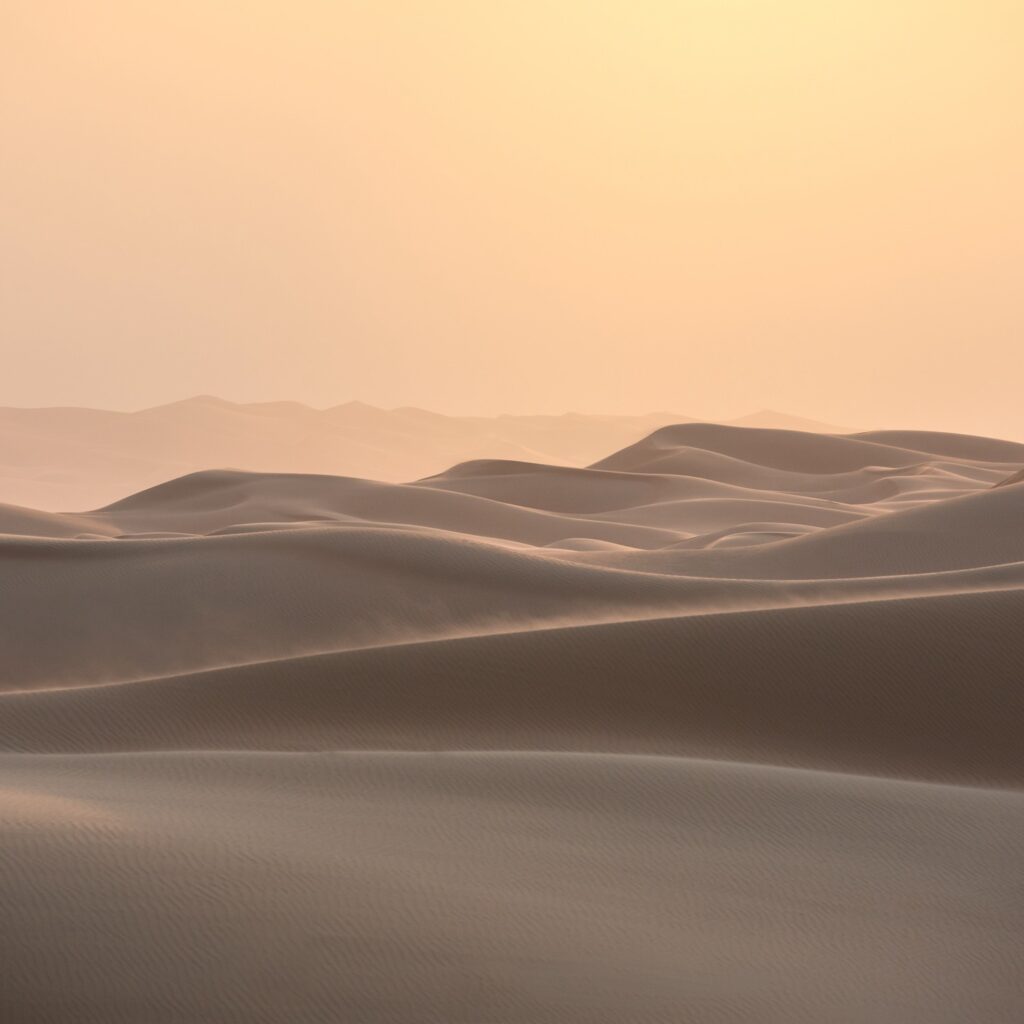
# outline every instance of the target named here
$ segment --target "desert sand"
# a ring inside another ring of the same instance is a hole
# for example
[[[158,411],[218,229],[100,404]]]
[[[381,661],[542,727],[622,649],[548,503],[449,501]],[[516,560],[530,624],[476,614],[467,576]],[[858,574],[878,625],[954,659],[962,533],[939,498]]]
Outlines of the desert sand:
[[[182,430],[150,425],[129,446],[104,417],[172,418],[180,413],[103,414],[80,410],[2,417],[10,455],[4,477],[38,500],[0,506],[0,906],[0,1019],[17,1023],[336,1022],[575,1024],[1016,1024],[1024,1018],[1024,742],[1024,444],[926,431],[821,432],[701,423],[507,423],[500,436],[407,410],[402,444],[367,443],[356,475],[323,474],[328,419],[395,420],[391,413],[236,407],[210,400]],[[62,496],[107,493],[133,476],[155,484],[90,511],[60,512]],[[233,428],[262,468],[221,469]],[[433,476],[395,483],[412,452]],[[57,466],[49,480],[10,467]],[[446,469],[436,460],[456,447],[465,457]],[[272,424],[254,441],[250,419]]]

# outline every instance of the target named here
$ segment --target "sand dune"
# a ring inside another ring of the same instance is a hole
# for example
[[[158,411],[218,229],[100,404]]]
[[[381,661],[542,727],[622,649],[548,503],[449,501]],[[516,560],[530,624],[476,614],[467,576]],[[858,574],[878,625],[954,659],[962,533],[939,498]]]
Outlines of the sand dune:
[[[944,571],[1024,561],[1024,486],[1012,485],[916,505],[878,516],[763,544],[755,550],[731,553],[697,552],[673,555],[632,551],[610,554],[603,564],[647,570],[722,577],[791,579],[860,577]]]
[[[0,1019],[16,1021],[500,1021],[891,1022],[1016,1024],[1024,1012],[1019,850],[1024,829],[1024,633],[1024,446],[992,439],[909,431],[802,433],[773,418],[766,427],[651,423],[598,460],[586,441],[625,424],[542,417],[504,425],[504,450],[467,451],[468,423],[420,411],[203,402],[189,444],[215,458],[244,436],[281,460],[259,472],[186,465],[92,511],[70,514],[0,506],[0,869],[5,919]],[[286,454],[333,432],[391,466],[365,439],[392,434],[390,452],[445,435],[459,452],[451,467],[408,484],[326,474]],[[118,460],[112,414],[53,410],[0,423],[32,437],[7,462],[32,464],[31,445],[50,444],[55,465],[75,460],[64,438],[80,435],[86,477],[103,436],[109,465]],[[182,452],[181,407],[134,415],[154,469]]]
[[[207,749],[420,749],[616,751],[693,756],[945,781],[1013,785],[1024,783],[1024,752],[1018,739],[1024,696],[1019,684],[1024,642],[1011,637],[1024,611],[1024,593],[1014,591],[665,618],[525,631],[385,646],[120,684],[9,694],[5,699],[4,739],[20,750],[92,752]]]
[[[1013,485],[1024,482],[1024,470],[1020,470],[998,483],[997,486]]]
[[[180,1021],[588,1021],[1014,1021],[1020,1009],[1019,908],[1004,897],[1017,886],[1024,800],[1015,793],[673,759],[607,755],[334,753],[311,756],[265,753],[1,758],[12,831],[3,865],[7,906],[6,978],[0,1001],[8,1019],[106,1024],[113,1020]],[[18,815],[25,796],[50,812],[43,823]]]
[[[0,996],[20,1019],[128,1020],[144,1006],[147,1020],[285,1020],[604,1021],[677,1019],[682,1006],[694,1020],[1011,1020],[1019,1005],[1015,908],[976,881],[1012,888],[1023,806],[1018,795],[835,775],[624,756],[339,754],[335,755],[209,755],[4,760],[4,776],[13,791],[72,802],[46,834],[23,820],[7,876],[22,894],[8,920],[22,938],[5,965],[23,983]],[[38,951],[77,967],[57,980],[41,967]],[[117,932],[110,931],[111,900],[119,905]],[[105,985],[116,965],[118,985]]]
[[[209,396],[198,397],[132,413],[80,408],[0,408],[0,502],[54,511],[98,508],[132,492],[193,472],[228,466],[250,471],[333,474],[398,482],[437,473],[457,463],[478,458],[520,460],[550,464],[585,465],[666,425],[688,419],[674,412],[634,416],[598,415],[459,417],[408,407],[387,410],[354,401],[321,411],[295,402],[235,403]],[[786,426],[800,430],[839,430],[823,424],[767,411],[746,418],[751,426]]]
[[[1024,460],[1024,444],[996,439],[951,433],[919,431],[871,431],[851,434],[854,439],[895,446],[936,455],[952,456],[968,460],[979,460],[993,462],[1019,462]]]

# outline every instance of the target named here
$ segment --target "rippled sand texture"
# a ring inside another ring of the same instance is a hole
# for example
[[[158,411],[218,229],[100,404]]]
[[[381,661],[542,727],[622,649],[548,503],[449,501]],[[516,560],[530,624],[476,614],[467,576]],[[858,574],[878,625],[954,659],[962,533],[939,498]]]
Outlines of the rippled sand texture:
[[[1015,1024],[1024,1019],[1024,445],[960,435],[896,431],[835,435],[691,423],[667,426],[586,469],[519,461],[471,461],[409,485],[333,476],[213,471],[181,476],[91,513],[64,514],[0,505],[0,960],[0,1021],[90,1024],[242,1021],[641,1024]]]

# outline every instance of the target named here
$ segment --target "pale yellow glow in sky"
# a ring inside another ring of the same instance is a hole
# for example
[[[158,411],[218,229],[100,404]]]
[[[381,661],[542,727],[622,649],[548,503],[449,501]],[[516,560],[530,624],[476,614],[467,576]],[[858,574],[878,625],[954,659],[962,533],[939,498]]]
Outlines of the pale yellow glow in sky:
[[[1024,7],[1015,0],[414,0],[218,2],[214,0],[7,0],[0,13],[0,190],[0,321],[4,350],[0,404],[87,404],[129,409],[204,391],[240,400],[295,398],[323,406],[350,399],[451,411],[673,411],[719,418],[767,406],[859,427],[912,425],[1024,436],[1024,307],[1020,280],[1024,257]]]

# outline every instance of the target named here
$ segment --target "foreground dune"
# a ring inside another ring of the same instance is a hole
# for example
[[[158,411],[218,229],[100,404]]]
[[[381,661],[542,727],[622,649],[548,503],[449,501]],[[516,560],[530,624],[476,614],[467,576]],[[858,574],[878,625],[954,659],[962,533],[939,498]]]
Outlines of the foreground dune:
[[[2,759],[8,829],[4,890],[13,894],[6,917],[4,997],[11,1020],[280,1021],[589,1021],[1012,1021],[1020,1017],[1019,907],[1006,898],[1017,882],[1024,801],[1018,794],[795,770],[625,755],[331,753],[318,755],[202,754]]]
[[[0,506],[0,611],[8,631],[0,653],[0,864],[5,914],[0,1019],[18,1021],[706,1022],[1015,1022],[1024,1017],[1020,848],[1024,839],[1024,632],[1024,446],[986,438],[904,431],[843,435],[677,423],[583,469],[526,460],[471,460],[409,485],[323,475],[202,471],[170,480],[91,512],[64,514]]]

